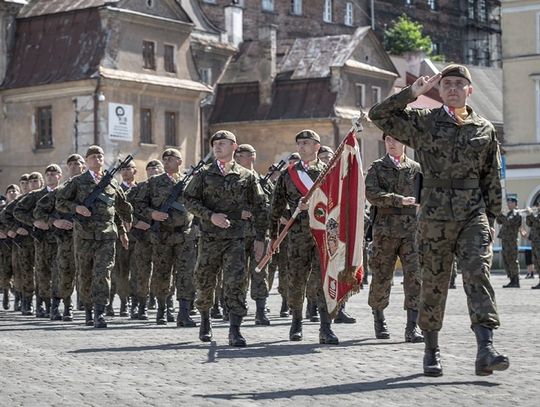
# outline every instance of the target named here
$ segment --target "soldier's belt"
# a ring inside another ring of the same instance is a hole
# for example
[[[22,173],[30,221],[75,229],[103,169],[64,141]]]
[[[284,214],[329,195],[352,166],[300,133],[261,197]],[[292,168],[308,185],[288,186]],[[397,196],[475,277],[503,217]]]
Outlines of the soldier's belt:
[[[387,215],[412,215],[412,216],[416,215],[416,208],[412,207],[413,208],[400,208],[396,207],[386,208],[381,208],[379,206],[377,210],[378,214]]]
[[[433,188],[456,189],[474,189],[479,188],[479,179],[442,179],[428,178],[424,178],[423,183],[423,188]]]

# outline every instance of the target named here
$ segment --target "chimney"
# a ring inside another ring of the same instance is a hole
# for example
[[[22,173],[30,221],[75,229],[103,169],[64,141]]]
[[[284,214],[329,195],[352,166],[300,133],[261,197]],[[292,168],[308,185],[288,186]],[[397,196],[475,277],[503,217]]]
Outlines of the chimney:
[[[259,28],[258,43],[259,41],[259,71],[260,75],[259,96],[259,101],[261,105],[270,105],[272,101],[272,90],[273,82],[276,76],[277,70],[276,56],[277,48],[277,25],[268,25]]]
[[[20,10],[27,2],[23,0],[12,0],[8,1],[4,0],[0,0],[0,85],[4,81],[10,54],[11,54],[11,50],[14,43],[16,22],[16,17]]]
[[[225,27],[228,41],[237,47],[243,40],[243,9],[236,3],[238,2],[234,2],[224,8],[225,18]]]

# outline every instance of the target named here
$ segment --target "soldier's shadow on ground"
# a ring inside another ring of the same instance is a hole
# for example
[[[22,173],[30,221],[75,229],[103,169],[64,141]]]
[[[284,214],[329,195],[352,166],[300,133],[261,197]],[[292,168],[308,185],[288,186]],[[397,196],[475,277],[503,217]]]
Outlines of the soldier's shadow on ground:
[[[245,400],[265,400],[288,399],[299,396],[325,396],[351,394],[383,390],[416,389],[434,386],[479,386],[488,388],[498,386],[500,384],[481,380],[465,381],[440,381],[437,378],[430,382],[412,380],[424,377],[423,374],[413,374],[413,375],[366,382],[351,383],[336,385],[294,389],[264,392],[227,393],[203,394],[195,394],[192,396],[204,399]]]

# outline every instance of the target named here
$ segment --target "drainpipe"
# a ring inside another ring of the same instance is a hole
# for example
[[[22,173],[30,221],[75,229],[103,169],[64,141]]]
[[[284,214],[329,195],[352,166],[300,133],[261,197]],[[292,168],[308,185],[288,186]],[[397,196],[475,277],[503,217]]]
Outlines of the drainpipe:
[[[99,110],[101,87],[101,77],[98,75],[96,87],[94,93],[94,145],[99,145],[100,136],[99,129]]]

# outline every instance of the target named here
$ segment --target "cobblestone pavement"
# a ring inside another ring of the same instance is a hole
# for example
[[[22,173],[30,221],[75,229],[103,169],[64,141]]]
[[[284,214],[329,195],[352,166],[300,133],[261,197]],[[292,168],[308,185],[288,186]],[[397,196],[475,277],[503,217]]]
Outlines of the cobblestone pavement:
[[[198,328],[177,328],[175,324],[157,327],[152,321],[131,321],[127,318],[113,317],[106,331],[83,327],[83,312],[75,312],[76,320],[71,323],[45,321],[8,311],[0,311],[0,406],[244,406],[273,405],[398,406],[427,405],[432,406],[479,405],[483,406],[538,405],[537,380],[540,376],[540,358],[536,345],[540,336],[540,290],[529,289],[537,280],[522,280],[522,289],[501,289],[507,278],[496,274],[493,279],[503,326],[495,333],[496,348],[510,356],[511,369],[486,377],[474,376],[475,338],[469,327],[465,298],[461,284],[449,294],[445,324],[440,336],[444,376],[437,379],[421,376],[423,345],[403,343],[405,319],[401,278],[396,277],[387,318],[392,338],[386,341],[374,339],[372,321],[365,290],[352,298],[346,309],[360,321],[353,325],[333,325],[342,343],[338,346],[318,345],[318,323],[305,323],[303,343],[287,341],[290,319],[276,317],[281,298],[274,292],[268,301],[272,314],[271,327],[254,326],[254,304],[250,301],[250,312],[242,330],[248,341],[247,348],[232,348],[227,345],[228,326],[222,322],[214,323],[214,342],[204,344],[198,341]]]

